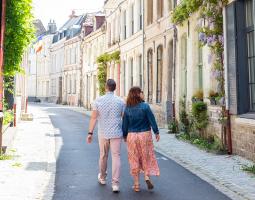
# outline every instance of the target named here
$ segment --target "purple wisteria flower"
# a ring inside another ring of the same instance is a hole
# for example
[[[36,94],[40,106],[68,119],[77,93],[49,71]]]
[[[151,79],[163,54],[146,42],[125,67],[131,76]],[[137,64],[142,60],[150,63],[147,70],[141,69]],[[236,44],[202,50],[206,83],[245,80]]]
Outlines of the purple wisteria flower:
[[[212,71],[211,74],[211,78],[218,79],[222,76],[222,72],[218,71]]]
[[[208,54],[208,64],[211,64],[212,62],[212,54]]]
[[[219,35],[218,38],[219,41],[222,45],[224,42],[224,37],[221,35]]]
[[[212,36],[208,36],[210,37],[207,37],[207,45],[211,46],[214,41],[213,37]]]
[[[199,34],[199,41],[205,44],[207,41],[206,34],[201,32]]]

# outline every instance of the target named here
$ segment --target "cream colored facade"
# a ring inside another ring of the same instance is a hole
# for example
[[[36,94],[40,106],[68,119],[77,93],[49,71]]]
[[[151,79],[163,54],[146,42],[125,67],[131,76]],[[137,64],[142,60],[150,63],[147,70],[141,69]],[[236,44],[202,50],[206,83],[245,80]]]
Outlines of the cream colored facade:
[[[106,36],[107,50],[110,53],[119,50],[120,52],[120,64],[112,64],[108,71],[108,78],[114,78],[117,82],[117,94],[123,97],[127,96],[129,88],[133,86],[138,86],[143,87],[143,0],[130,0],[119,2],[109,0],[105,5],[106,14],[107,30]],[[112,10],[107,9],[111,6]]]
[[[48,101],[48,98],[50,94],[50,67],[51,63],[50,52],[50,47],[52,43],[53,37],[53,35],[47,35],[42,38],[42,45],[43,43],[42,49],[40,52],[36,53],[36,69],[37,73],[36,78],[36,97],[42,101]]]
[[[173,92],[172,88],[173,66],[173,58],[174,50],[173,46],[174,34],[174,27],[170,20],[170,13],[173,8],[173,1],[161,0],[163,1],[153,0],[149,1],[145,1],[144,24],[145,24],[144,31],[144,83],[145,81],[144,90],[145,95],[147,103],[150,103],[155,113],[158,122],[161,127],[165,127],[167,123],[171,120],[173,113],[172,114]]]
[[[82,74],[83,80],[82,84],[83,104],[86,108],[91,109],[92,102],[99,96],[99,91],[97,79],[97,68],[98,66],[96,62],[97,57],[98,57],[105,52],[105,25],[102,26],[102,27],[92,32],[88,35],[84,37],[82,44],[83,58],[83,65]]]
[[[81,101],[80,96],[80,87],[81,67],[80,53],[81,45],[81,39],[80,35],[77,36],[72,38],[64,42],[64,64],[62,78],[63,76],[63,95],[62,93],[63,98],[63,102],[73,106],[78,106],[80,101]]]

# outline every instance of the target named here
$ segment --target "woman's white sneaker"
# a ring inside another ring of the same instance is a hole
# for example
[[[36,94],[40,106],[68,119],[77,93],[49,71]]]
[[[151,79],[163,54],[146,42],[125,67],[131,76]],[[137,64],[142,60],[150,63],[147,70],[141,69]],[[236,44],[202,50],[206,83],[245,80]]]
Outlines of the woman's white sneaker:
[[[112,185],[112,190],[114,193],[118,193],[120,190],[119,191],[119,186],[117,185]]]
[[[101,178],[100,172],[98,175],[98,181],[101,185],[105,185],[106,184],[106,180]]]

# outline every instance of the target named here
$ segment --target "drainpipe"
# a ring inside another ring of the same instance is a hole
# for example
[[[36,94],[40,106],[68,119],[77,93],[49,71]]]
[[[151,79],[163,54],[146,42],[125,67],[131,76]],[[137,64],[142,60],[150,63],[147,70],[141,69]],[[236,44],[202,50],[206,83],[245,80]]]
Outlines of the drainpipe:
[[[1,3],[2,3],[1,8],[1,22],[0,46],[0,82],[0,155],[2,155],[2,134],[3,116],[3,73],[4,55],[4,39],[5,27],[6,9],[6,0],[2,0]]]
[[[227,120],[226,130],[227,138],[227,144],[228,154],[232,154],[232,141],[231,124],[231,117],[229,109],[230,109],[230,105],[229,98],[230,94],[229,89],[228,69],[227,51],[227,42],[226,37],[227,39],[226,19],[226,9],[224,6],[223,11],[223,23],[224,43],[224,67],[225,71],[224,75],[225,81],[225,104]]]
[[[144,75],[145,77],[144,70],[145,66],[144,65],[144,61],[145,57],[144,59],[145,45],[145,41],[144,36],[145,38],[145,33],[144,24],[145,26],[144,20],[145,16],[144,18],[144,0],[142,0],[142,67],[143,65],[142,70],[143,70],[142,75],[143,73],[142,80],[143,78],[142,83],[143,83],[142,88],[143,92],[144,90],[145,80]]]
[[[83,36],[80,35],[79,38],[81,40],[80,43],[81,41],[80,48],[80,90],[79,101],[78,103],[81,108],[83,105],[82,99],[83,97],[83,86],[82,88],[83,83],[82,85],[83,79],[83,47],[84,43],[83,45],[84,40]]]
[[[176,92],[176,62],[177,48],[176,50],[177,42],[177,29],[175,25],[174,26],[174,30],[173,47],[173,68],[172,75],[173,73],[172,80],[172,100],[173,98],[172,102],[173,118],[174,122],[176,119],[176,112],[175,108]]]

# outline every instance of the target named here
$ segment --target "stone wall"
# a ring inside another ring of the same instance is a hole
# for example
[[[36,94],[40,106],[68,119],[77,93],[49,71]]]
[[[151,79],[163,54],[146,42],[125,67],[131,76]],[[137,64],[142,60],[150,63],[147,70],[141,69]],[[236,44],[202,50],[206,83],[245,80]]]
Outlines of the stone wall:
[[[253,119],[239,118],[241,117],[232,116],[231,119],[232,142],[233,148],[233,153],[245,157],[250,160],[255,161],[255,120]]]

